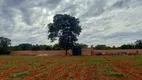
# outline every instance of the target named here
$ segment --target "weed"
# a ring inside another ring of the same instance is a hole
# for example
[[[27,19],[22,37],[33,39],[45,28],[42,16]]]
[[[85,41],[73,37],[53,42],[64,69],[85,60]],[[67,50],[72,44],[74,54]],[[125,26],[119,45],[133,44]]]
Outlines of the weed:
[[[108,75],[120,78],[124,78],[126,76],[124,74],[120,73],[111,73]]]
[[[45,64],[41,63],[40,66],[47,66]]]
[[[105,69],[108,71],[114,70],[113,69],[113,67],[109,65],[106,65]]]
[[[24,77],[28,75],[28,72],[23,72],[19,73],[12,73],[10,74],[10,78],[15,78]]]

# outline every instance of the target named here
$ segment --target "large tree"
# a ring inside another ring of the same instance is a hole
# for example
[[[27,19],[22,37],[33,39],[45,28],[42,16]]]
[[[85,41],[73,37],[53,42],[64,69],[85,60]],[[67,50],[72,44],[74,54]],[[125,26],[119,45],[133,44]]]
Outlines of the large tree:
[[[59,43],[59,44],[62,48],[66,50],[66,56],[67,54],[67,50],[72,48],[74,44],[78,39],[77,40],[77,36],[79,36],[82,29],[80,25],[79,24],[79,19],[71,16],[67,14],[56,14],[53,18],[53,23],[49,23],[48,25],[49,31],[48,29],[48,34],[49,32],[48,39],[52,40],[50,41],[53,42],[58,39]]]
[[[0,37],[0,54],[8,54],[9,52],[9,47],[11,44],[11,40],[7,38],[3,37]]]

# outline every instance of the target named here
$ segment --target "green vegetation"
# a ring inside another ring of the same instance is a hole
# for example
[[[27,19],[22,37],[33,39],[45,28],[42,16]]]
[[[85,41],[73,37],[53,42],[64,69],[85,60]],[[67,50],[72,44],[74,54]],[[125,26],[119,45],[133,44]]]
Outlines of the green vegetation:
[[[133,43],[129,44],[124,44],[119,47],[112,46],[114,47],[107,46],[104,44],[100,44],[95,46],[94,48],[98,50],[104,50],[117,49],[142,49],[142,40],[138,40]],[[93,48],[93,45],[92,46]]]
[[[19,78],[24,77],[28,75],[28,72],[20,72],[18,73],[12,73],[10,74],[10,78],[18,78],[21,77]]]
[[[9,46],[11,45],[11,40],[7,38],[3,37],[0,37],[0,55],[9,54],[10,52]]]
[[[125,74],[119,73],[111,73],[108,75],[115,77],[122,78],[126,77]]]
[[[0,66],[0,70],[5,70],[12,67],[16,67],[18,65],[16,64],[5,64]]]
[[[3,37],[0,37],[0,55],[6,55],[10,53],[10,51],[19,51],[34,50],[32,51],[41,50],[61,50],[65,49],[65,43],[63,42],[61,47],[61,44],[62,40],[59,40],[59,43],[52,45],[43,45],[45,44],[41,45],[37,45],[39,44],[34,45],[29,43],[22,43],[18,45],[12,46],[11,45],[11,40],[7,38]],[[91,47],[92,48],[93,48],[97,50],[104,50],[119,49],[142,49],[142,40],[137,40],[133,43],[129,44],[124,44],[119,47],[111,46],[113,47],[108,46],[104,44],[100,44],[95,46],[94,48],[92,44]],[[82,48],[88,48],[88,45],[83,43],[74,43],[75,46],[78,46]],[[71,41],[69,41],[67,45],[66,43],[66,47],[68,44],[68,48],[71,49],[72,49],[73,44],[69,44],[71,43],[76,41],[76,40],[74,41],[69,42]],[[63,41],[65,41],[64,38]],[[78,34],[79,36],[79,33]],[[75,39],[75,36],[74,37]]]
[[[55,77],[57,78],[64,79],[62,78],[69,79],[77,79],[77,77],[81,77],[81,79],[87,78],[99,80],[104,80],[101,78],[110,79],[115,79],[122,78],[130,80],[129,79],[131,78],[135,80],[136,78],[141,79],[139,76],[141,75],[141,71],[138,69],[141,69],[142,65],[141,66],[142,56],[140,55],[136,56],[52,56],[48,57],[26,56],[0,56],[0,71],[2,75],[0,75],[0,79],[1,78],[5,80],[18,79],[28,79],[28,78],[32,79],[36,79],[39,80],[42,76],[44,80],[44,77],[48,77],[48,80]],[[138,76],[133,76],[136,74]]]
[[[137,62],[136,66],[142,66],[142,56],[134,56],[134,58]]]

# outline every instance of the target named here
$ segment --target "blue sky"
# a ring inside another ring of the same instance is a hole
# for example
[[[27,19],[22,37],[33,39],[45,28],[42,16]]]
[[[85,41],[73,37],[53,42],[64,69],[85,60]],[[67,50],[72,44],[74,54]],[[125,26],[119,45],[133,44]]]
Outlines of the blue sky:
[[[53,21],[53,16],[56,14],[69,14],[76,17],[80,19],[80,24],[82,28],[83,29],[81,34],[78,38],[78,42],[80,43],[84,43],[90,45],[105,44],[110,46],[115,45],[115,46],[119,46],[123,44],[132,43],[137,40],[142,38],[142,0],[0,0],[0,36],[4,36],[10,38],[12,41],[12,45],[17,45],[21,43],[42,44],[46,44],[48,45],[55,44],[50,42],[47,38],[48,33],[46,32],[48,31],[47,24]]]

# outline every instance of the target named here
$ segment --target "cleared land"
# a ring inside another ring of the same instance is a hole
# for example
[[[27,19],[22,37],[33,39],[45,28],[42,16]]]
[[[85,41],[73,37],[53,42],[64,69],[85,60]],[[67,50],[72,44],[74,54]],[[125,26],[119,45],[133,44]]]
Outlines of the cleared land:
[[[0,56],[0,80],[44,80],[142,80],[142,56],[140,55],[138,56],[53,56],[45,57],[33,56]]]

